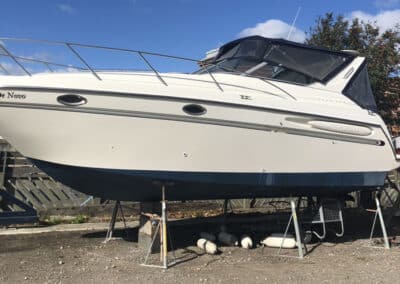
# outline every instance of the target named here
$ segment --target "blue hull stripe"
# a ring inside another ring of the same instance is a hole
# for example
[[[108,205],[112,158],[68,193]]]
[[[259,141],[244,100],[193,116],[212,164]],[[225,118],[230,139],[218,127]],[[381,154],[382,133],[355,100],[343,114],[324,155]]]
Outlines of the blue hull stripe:
[[[357,172],[335,173],[226,173],[192,172],[148,171],[103,169],[69,166],[31,159],[34,164],[57,180],[79,191],[98,197],[109,199],[142,201],[159,200],[160,194],[159,186],[155,185],[154,181],[167,181],[175,184],[168,189],[168,199],[175,200],[213,199],[256,197],[277,197],[295,195],[327,195],[342,194],[358,190],[375,188],[383,185],[388,172]]]

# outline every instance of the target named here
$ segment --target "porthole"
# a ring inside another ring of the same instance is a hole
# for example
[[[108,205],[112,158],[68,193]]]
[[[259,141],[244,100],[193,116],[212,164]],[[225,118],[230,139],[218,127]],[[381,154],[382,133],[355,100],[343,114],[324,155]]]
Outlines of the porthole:
[[[197,104],[188,104],[183,107],[183,111],[188,114],[191,115],[202,115],[206,113],[206,109],[202,106]]]
[[[57,97],[57,101],[62,104],[69,106],[77,106],[82,105],[87,103],[87,99],[79,95],[73,94],[67,94]]]

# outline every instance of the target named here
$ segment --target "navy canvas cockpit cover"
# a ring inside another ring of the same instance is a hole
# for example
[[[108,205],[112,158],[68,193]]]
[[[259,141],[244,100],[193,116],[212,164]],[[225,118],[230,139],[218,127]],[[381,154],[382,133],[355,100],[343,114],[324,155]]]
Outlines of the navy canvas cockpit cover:
[[[236,59],[251,59],[257,62],[264,62],[276,66],[280,66],[304,75],[315,81],[325,84],[332,78],[345,68],[356,56],[345,52],[336,52],[325,49],[297,43],[281,39],[272,39],[259,36],[251,36],[233,41],[222,46],[214,60],[215,65],[227,60]],[[368,109],[373,111],[377,111],[376,103],[370,85],[366,64],[363,64],[352,77],[342,93],[351,99],[363,108]],[[266,73],[266,77],[270,78]]]
[[[288,69],[293,70],[308,76],[320,82],[325,83],[347,65],[354,59],[354,55],[342,52],[334,52],[326,49],[318,48],[281,39],[272,39],[259,36],[252,36],[239,39],[226,44],[219,49],[219,52],[215,59],[215,63],[220,62],[223,60],[233,58],[251,58],[255,60],[261,60],[270,63],[277,64]]]

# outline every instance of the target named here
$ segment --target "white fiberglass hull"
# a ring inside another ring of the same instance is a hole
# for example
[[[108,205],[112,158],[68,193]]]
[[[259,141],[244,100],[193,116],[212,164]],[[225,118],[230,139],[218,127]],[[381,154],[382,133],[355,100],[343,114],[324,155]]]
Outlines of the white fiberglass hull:
[[[43,89],[11,87],[0,92],[6,94],[11,91],[26,98],[0,100],[0,134],[22,153],[55,178],[83,192],[109,199],[132,200],[155,200],[160,198],[159,187],[154,185],[153,181],[169,181],[173,183],[168,199],[196,199],[257,196],[270,196],[344,193],[362,188],[372,188],[382,185],[387,172],[397,167],[392,145],[379,119],[368,115],[351,118],[345,109],[343,114],[345,118],[312,114],[303,109],[279,109],[261,105],[256,106],[239,100],[224,102],[201,98],[190,98],[132,93],[113,93],[79,90],[72,90],[73,85],[67,90],[52,88]],[[78,94],[86,99],[86,105],[73,107],[60,104],[56,98],[67,93]],[[200,105],[206,111],[201,115],[191,115],[184,112],[182,108],[190,104]],[[261,95],[249,92],[253,102]],[[273,98],[269,105],[276,104],[279,99]]]

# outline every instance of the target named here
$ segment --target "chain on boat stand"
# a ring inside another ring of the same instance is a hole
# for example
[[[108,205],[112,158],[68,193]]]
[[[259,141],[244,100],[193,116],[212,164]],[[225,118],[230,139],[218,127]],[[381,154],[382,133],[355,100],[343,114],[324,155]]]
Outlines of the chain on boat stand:
[[[150,244],[148,248],[146,256],[144,262],[140,265],[150,267],[167,269],[177,263],[171,238],[168,228],[167,211],[166,188],[168,186],[172,186],[174,183],[162,182],[156,182],[153,184],[160,186],[161,190],[162,199],[161,200],[161,217],[156,214],[143,213],[150,218],[151,222],[157,222],[157,226],[154,235]],[[148,263],[149,257],[158,234],[160,238],[160,259],[161,265],[151,264]],[[173,257],[173,261],[169,262],[168,257],[168,240],[170,244]]]

